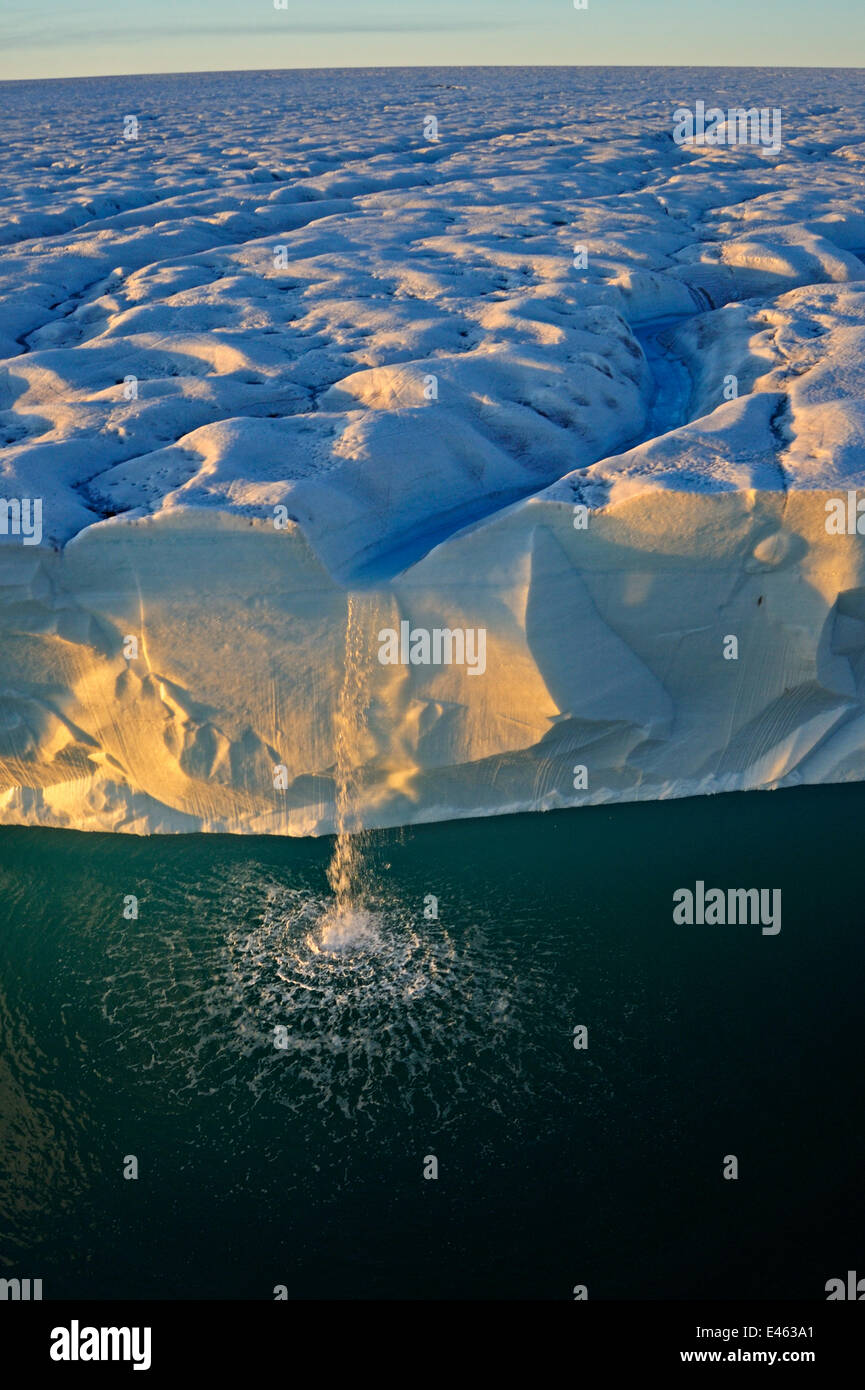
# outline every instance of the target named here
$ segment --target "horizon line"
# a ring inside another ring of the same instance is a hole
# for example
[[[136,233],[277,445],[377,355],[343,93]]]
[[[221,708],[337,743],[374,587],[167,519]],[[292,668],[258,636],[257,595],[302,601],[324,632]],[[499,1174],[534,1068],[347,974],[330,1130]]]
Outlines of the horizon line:
[[[431,71],[449,70],[453,71],[511,69],[534,70],[585,69],[673,71],[690,71],[695,70],[784,72],[792,69],[797,71],[846,72],[865,71],[865,65],[843,66],[832,64],[785,63],[776,65],[756,64],[722,64],[701,62],[669,64],[603,63],[541,63],[537,64],[503,63],[475,64],[440,63],[434,64],[352,64],[335,66],[323,65],[278,67],[199,68],[171,71],[88,73],[60,76],[0,77],[0,85],[28,82],[112,81],[117,79],[175,77],[206,75],[231,75],[243,73]]]

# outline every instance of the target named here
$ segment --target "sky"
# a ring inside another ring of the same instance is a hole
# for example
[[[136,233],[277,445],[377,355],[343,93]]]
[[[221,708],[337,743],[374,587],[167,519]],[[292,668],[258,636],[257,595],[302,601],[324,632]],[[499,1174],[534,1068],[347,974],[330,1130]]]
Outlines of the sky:
[[[588,0],[588,9],[576,10],[574,0],[345,0],[290,0],[279,10],[272,0],[51,0],[0,0],[0,79],[218,70],[400,65],[613,64],[865,67],[865,5],[862,0]]]

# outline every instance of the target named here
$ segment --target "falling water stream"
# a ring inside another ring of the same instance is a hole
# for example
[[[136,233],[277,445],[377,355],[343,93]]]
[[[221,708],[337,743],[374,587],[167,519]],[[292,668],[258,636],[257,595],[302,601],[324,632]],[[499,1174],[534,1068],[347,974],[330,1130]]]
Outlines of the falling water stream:
[[[326,875],[335,899],[324,920],[321,941],[322,949],[333,952],[352,948],[369,940],[375,933],[373,915],[364,907],[362,899],[362,876],[363,870],[362,835],[359,811],[359,769],[362,764],[367,732],[368,697],[365,640],[364,607],[359,597],[349,594],[347,604],[344,655],[344,672],[334,722],[335,788],[335,844]]]

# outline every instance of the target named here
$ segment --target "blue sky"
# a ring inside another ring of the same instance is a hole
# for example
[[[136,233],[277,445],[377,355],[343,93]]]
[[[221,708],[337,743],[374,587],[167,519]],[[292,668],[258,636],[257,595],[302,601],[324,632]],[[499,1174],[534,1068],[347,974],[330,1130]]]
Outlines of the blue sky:
[[[289,0],[286,10],[276,10],[271,0],[83,0],[0,0],[0,78],[290,67],[469,64],[588,64],[865,66],[865,7],[862,0],[589,0],[589,9],[576,12],[572,0],[345,0]]]

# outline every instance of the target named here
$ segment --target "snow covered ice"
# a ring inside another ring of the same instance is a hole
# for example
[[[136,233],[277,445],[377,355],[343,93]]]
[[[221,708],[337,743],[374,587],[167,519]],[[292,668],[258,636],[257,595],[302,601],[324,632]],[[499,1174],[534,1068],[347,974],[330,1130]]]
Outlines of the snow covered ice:
[[[865,109],[861,72],[679,69],[455,69],[248,73],[0,84],[0,497],[7,502],[0,541],[0,821],[87,829],[317,834],[333,830],[337,775],[334,729],[345,694],[350,601],[353,710],[349,758],[354,823],[365,826],[865,777],[865,559],[854,494],[865,487]],[[673,113],[696,105],[781,110],[781,146],[676,143]],[[485,667],[380,662],[379,632],[485,632]],[[38,545],[15,522],[35,498],[43,504]],[[833,500],[851,509],[852,527],[828,525]]]

